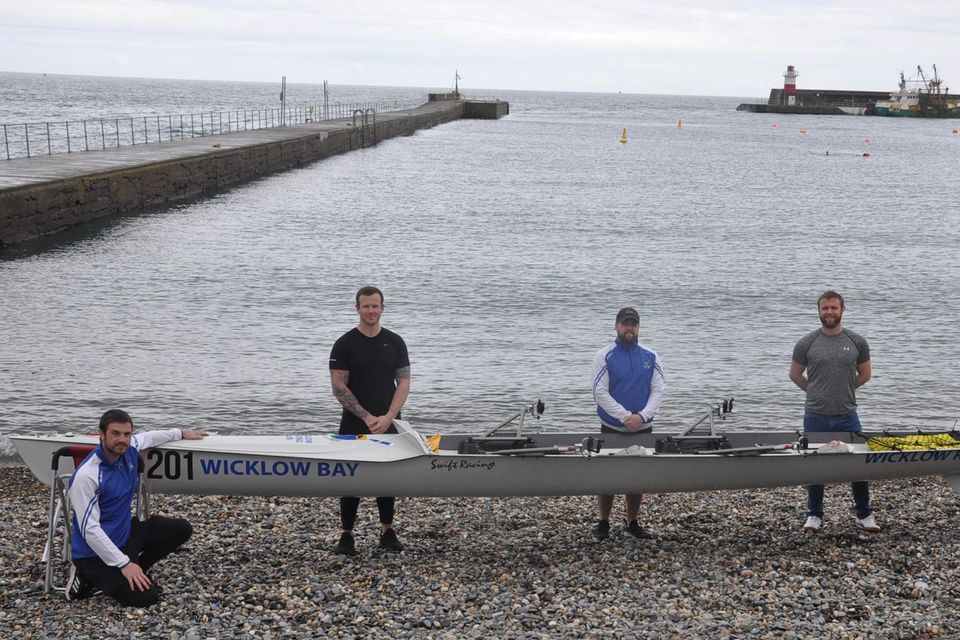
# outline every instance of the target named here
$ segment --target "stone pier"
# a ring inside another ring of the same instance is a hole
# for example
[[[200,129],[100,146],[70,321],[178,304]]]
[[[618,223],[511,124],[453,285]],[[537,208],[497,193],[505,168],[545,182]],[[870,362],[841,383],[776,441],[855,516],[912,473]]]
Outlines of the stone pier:
[[[219,191],[262,176],[311,163],[330,156],[373,145],[377,142],[463,118],[498,118],[510,112],[507,102],[462,100],[458,94],[431,94],[428,103],[408,110],[370,115],[366,121],[346,119],[237,132],[212,136],[91,151],[0,161],[0,247],[34,241],[98,218],[139,211]]]

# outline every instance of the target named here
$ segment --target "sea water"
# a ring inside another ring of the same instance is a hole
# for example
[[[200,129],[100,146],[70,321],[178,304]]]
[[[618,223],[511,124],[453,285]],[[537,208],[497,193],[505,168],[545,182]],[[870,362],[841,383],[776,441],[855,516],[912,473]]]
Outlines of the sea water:
[[[960,360],[956,326],[960,307],[960,231],[955,174],[960,147],[956,121],[737,113],[739,98],[496,91],[474,92],[510,101],[510,115],[502,120],[453,122],[262,179],[198,200],[91,225],[40,246],[5,254],[1,264],[0,432],[90,431],[105,408],[125,407],[141,428],[187,426],[227,433],[301,433],[335,429],[341,409],[331,394],[327,359],[334,340],[357,323],[353,294],[361,285],[377,284],[387,295],[383,324],[406,338],[411,357],[412,391],[402,416],[427,433],[489,429],[540,397],[548,408],[536,427],[551,431],[596,426],[591,374],[594,353],[613,338],[615,311],[628,304],[640,310],[640,341],[661,354],[668,390],[654,427],[677,430],[724,397],[737,398],[724,429],[797,429],[801,426],[803,395],[787,378],[794,342],[818,325],[816,298],[826,288],[838,289],[848,300],[844,325],[868,338],[875,377],[857,393],[862,423],[871,428],[950,428],[960,414],[960,390],[952,370]],[[262,104],[272,86],[247,83],[199,83],[184,93],[181,81],[46,78],[35,81],[30,104],[46,119],[144,113],[158,95],[166,113]],[[424,99],[427,89],[332,88],[336,99]],[[65,99],[68,85],[99,83],[121,88]],[[8,122],[27,119],[22,105],[3,112]]]

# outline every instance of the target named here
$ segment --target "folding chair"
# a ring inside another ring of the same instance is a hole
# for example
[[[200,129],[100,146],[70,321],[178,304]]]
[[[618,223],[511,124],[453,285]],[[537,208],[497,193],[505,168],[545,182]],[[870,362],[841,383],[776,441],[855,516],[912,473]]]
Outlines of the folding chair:
[[[51,464],[52,471],[48,531],[42,560],[45,564],[44,592],[64,592],[67,587],[67,578],[69,566],[72,561],[71,544],[72,526],[72,513],[68,488],[73,472],[60,472],[60,458],[70,457],[75,469],[95,447],[91,445],[72,445],[63,447],[53,452]],[[143,478],[144,460],[138,456],[137,483],[135,494],[135,515],[140,520],[145,520],[149,515],[149,491]]]

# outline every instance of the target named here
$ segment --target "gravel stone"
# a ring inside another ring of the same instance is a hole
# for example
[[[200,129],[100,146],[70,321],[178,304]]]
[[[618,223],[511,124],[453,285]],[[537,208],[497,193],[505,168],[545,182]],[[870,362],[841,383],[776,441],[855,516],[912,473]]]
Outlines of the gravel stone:
[[[803,534],[806,495],[802,488],[653,495],[645,498],[641,519],[657,538],[636,542],[615,522],[609,540],[600,543],[591,536],[595,502],[591,497],[443,499],[405,498],[397,500],[397,532],[407,549],[399,555],[379,553],[375,502],[364,499],[355,531],[359,556],[332,556],[338,536],[337,499],[153,495],[152,512],[187,517],[196,531],[184,549],[158,564],[151,573],[165,591],[160,605],[147,609],[121,609],[104,595],[70,603],[59,594],[43,594],[42,548],[46,530],[48,490],[21,467],[0,467],[0,639],[160,638],[173,640],[242,639],[385,638],[786,638],[791,639],[960,638],[960,541],[953,530],[960,514],[960,500],[938,477],[871,483],[881,534],[862,536],[850,512],[849,487],[828,486],[827,513],[821,534]],[[622,499],[617,499],[614,518],[621,518]]]

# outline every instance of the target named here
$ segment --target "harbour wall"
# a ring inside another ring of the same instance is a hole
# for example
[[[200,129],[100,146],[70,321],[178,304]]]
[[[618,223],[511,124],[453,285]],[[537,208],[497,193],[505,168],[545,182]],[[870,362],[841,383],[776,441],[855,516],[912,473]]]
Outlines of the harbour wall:
[[[831,115],[872,115],[874,106],[878,100],[884,100],[890,98],[890,92],[805,89],[798,89],[793,96],[794,104],[789,104],[789,97],[782,88],[772,88],[767,103],[745,103],[738,106],[736,110],[760,113],[781,113]]]
[[[441,94],[419,107],[402,112],[376,114],[366,120],[345,120],[224,134],[220,136],[90,152],[0,161],[0,248],[34,241],[96,219],[147,209],[212,193],[259,177],[300,166],[392,138],[467,117],[478,118],[497,118],[509,112],[508,102],[493,101],[472,102]]]

